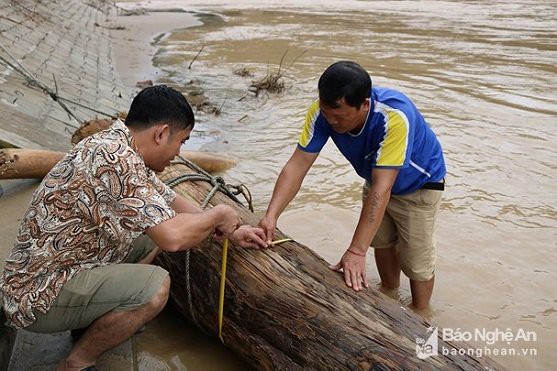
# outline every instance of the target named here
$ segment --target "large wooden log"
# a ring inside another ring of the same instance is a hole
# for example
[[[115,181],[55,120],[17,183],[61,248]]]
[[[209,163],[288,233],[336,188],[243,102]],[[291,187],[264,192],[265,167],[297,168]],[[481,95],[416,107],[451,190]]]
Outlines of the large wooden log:
[[[42,179],[52,168],[58,162],[62,159],[65,153],[56,151],[10,148],[8,149],[0,149],[0,179]],[[225,155],[211,152],[187,151],[182,151],[180,155],[196,164],[204,170],[210,173],[222,172],[234,166],[237,163],[235,159]]]
[[[309,248],[293,241],[265,250],[248,250],[233,246],[229,250],[224,311],[223,342],[257,370],[299,370],[306,369],[329,370],[427,370],[435,369],[474,370],[502,368],[487,358],[477,359],[467,355],[440,355],[421,360],[416,355],[416,337],[426,338],[427,329],[430,325],[425,319],[372,288],[357,293],[346,287],[339,274],[329,270],[327,263]],[[216,337],[218,330],[218,298],[222,244],[210,238],[188,253],[162,253],[157,262],[169,271],[172,279],[171,298],[182,314],[204,331]],[[173,189],[199,206],[213,186],[201,181],[180,183]],[[244,221],[254,225],[258,220],[254,214],[236,204],[219,191],[212,199],[208,206],[223,203],[236,207]],[[163,180],[168,181],[193,172],[187,165],[173,165],[160,175]],[[459,349],[456,345],[445,343],[439,336],[438,343],[449,349]],[[284,238],[283,234],[277,230],[277,238]]]

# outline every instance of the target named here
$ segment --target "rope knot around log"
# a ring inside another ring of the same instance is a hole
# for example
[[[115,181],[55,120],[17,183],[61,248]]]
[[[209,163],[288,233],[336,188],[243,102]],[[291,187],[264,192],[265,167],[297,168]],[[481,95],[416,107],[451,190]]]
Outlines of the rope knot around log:
[[[205,171],[194,163],[178,155],[178,159],[172,162],[172,164],[178,164],[186,166],[198,172],[197,174],[186,174],[178,176],[169,180],[165,180],[165,184],[172,188],[186,181],[204,181],[210,183],[213,187],[206,196],[200,206],[201,209],[205,209],[215,194],[220,191],[242,207],[245,207],[236,196],[241,193],[248,203],[249,210],[253,212],[253,208],[250,190],[244,184],[238,185],[228,185],[222,176],[214,176]],[[185,252],[185,260],[184,264],[187,305],[192,319],[196,324],[198,328],[202,328],[197,321],[193,307],[193,303],[191,290],[190,273],[190,259],[191,255],[190,248]],[[236,192],[231,191],[235,188]]]
[[[223,178],[219,176],[213,176],[211,179],[211,184],[213,184],[215,186],[219,186],[226,187],[226,183],[224,179],[225,178]]]
[[[236,196],[242,194],[247,203],[249,210],[253,212],[253,207],[251,193],[246,185],[242,184],[238,185],[227,184],[223,177],[218,176],[214,176],[204,170],[194,163],[181,156],[177,156],[177,159],[170,163],[174,165],[178,164],[186,166],[195,171],[197,173],[181,175],[164,182],[172,188],[186,181],[204,181],[209,183],[214,186],[203,202],[201,206],[202,209],[206,207],[208,203],[217,191],[221,191],[223,193],[239,205],[246,207]]]

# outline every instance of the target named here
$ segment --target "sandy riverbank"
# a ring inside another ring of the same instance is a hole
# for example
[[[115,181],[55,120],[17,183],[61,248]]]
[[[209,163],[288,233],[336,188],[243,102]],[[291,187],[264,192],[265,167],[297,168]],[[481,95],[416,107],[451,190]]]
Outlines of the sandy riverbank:
[[[105,19],[101,26],[111,28],[112,55],[114,67],[123,84],[134,92],[140,91],[142,87],[136,83],[151,80],[153,84],[159,83],[159,68],[152,63],[159,46],[157,45],[174,31],[201,25],[202,23],[193,13],[189,13],[179,9],[151,9],[135,8],[134,2],[127,2],[123,4],[127,10],[139,9],[141,13],[147,10],[146,14],[132,15],[127,16],[123,15],[112,16]],[[191,150],[201,150],[204,144],[212,142],[214,137],[199,135],[201,126],[197,125],[196,131],[184,149]]]
[[[124,27],[124,29],[111,29],[112,47],[115,67],[125,86],[136,87],[137,81],[151,80],[156,83],[158,70],[152,63],[152,59],[156,52],[156,42],[165,37],[170,31],[200,25],[201,23],[193,14],[179,11],[151,11],[143,15],[113,16],[106,19],[103,25],[109,27]],[[130,4],[126,4],[128,9]]]

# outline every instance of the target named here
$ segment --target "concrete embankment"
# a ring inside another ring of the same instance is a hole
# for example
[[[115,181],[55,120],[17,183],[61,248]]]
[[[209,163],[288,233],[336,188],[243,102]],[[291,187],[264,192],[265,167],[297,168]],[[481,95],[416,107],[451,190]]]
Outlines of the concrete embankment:
[[[41,2],[20,0],[16,1],[2,1],[0,12],[0,55],[2,59],[0,74],[0,139],[15,146],[31,148],[45,148],[64,151],[70,148],[69,138],[74,129],[83,121],[102,115],[92,109],[113,115],[128,105],[131,94],[122,85],[113,65],[109,26],[103,26],[105,17],[116,10],[103,1],[90,1],[86,2],[67,0]],[[58,96],[48,95],[43,86],[47,88]],[[63,104],[71,113],[64,109]]]

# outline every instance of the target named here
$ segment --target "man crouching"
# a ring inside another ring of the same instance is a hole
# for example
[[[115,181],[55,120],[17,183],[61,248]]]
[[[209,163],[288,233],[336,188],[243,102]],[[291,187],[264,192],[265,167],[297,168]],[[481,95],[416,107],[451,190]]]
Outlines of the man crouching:
[[[133,100],[125,124],[118,120],[109,129],[82,140],[48,174],[34,193],[31,203],[22,220],[16,243],[7,260],[0,282],[0,295],[9,326],[34,332],[48,333],[83,328],[88,328],[59,366],[58,370],[95,370],[95,362],[102,353],[122,343],[162,310],[168,299],[170,283],[169,273],[160,267],[149,264],[160,250],[172,252],[193,248],[213,232],[243,247],[266,247],[265,235],[261,229],[241,225],[238,213],[227,205],[218,205],[203,212],[165,185],[154,173],[163,170],[179,152],[181,146],[189,137],[194,125],[194,116],[191,108],[181,93],[164,85],[145,88]],[[148,249],[136,242],[149,237],[158,247]]]

